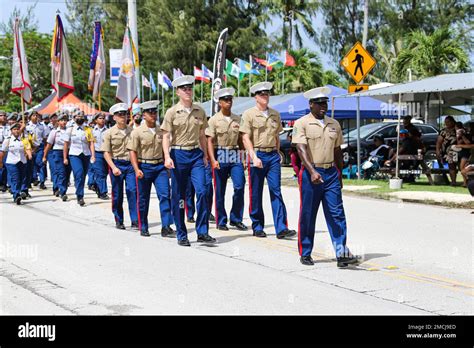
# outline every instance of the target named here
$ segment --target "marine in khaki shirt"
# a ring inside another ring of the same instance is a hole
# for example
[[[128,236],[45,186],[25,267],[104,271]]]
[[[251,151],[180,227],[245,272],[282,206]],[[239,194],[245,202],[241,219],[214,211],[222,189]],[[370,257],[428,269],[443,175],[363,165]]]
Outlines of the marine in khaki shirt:
[[[239,133],[240,127],[241,117],[233,113],[229,116],[224,116],[221,111],[220,111],[210,118],[208,122],[208,127],[205,131],[206,136],[211,137],[215,139],[214,148],[218,147],[233,148],[239,145],[238,143],[240,134]]]
[[[163,161],[163,152],[162,147],[163,133],[158,125],[151,129],[148,127],[146,123],[144,123],[132,131],[130,140],[128,144],[128,150],[136,152],[137,161],[141,162],[145,161],[154,164]]]
[[[248,134],[252,143],[254,148],[262,148],[266,149],[271,148],[277,148],[279,135],[282,130],[281,120],[279,112],[269,107],[268,107],[266,112],[261,110],[256,106],[246,110],[243,114],[240,128],[240,132]]]
[[[168,109],[165,115],[161,129],[171,134],[171,146],[194,146],[199,145],[201,131],[205,131],[208,125],[206,115],[203,109],[199,106],[193,103],[190,108],[186,108],[180,101],[177,104]]]
[[[130,161],[129,151],[128,151],[127,147],[131,137],[132,129],[128,126],[121,127],[117,124],[116,124],[105,132],[103,138],[103,143],[99,151],[108,152],[110,159],[118,159],[123,160]]]

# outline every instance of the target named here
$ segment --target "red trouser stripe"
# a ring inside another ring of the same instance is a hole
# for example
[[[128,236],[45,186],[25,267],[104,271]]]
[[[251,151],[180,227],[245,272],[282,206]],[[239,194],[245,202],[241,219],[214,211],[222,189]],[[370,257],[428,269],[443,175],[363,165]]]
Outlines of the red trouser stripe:
[[[218,214],[217,203],[217,199],[216,190],[217,192],[216,186],[215,168],[212,168],[213,185],[214,187],[214,198],[215,216],[216,226],[218,226]]]
[[[139,229],[141,232],[141,227],[142,227],[140,214],[139,199],[139,189],[138,182],[138,178],[136,175],[136,193],[137,191],[136,198],[136,205],[138,219]]]
[[[249,215],[251,214],[252,208],[252,182],[251,177],[250,162],[250,158],[248,158],[248,163],[247,167],[248,171],[249,191]]]
[[[112,178],[113,174],[111,169],[109,165],[108,167],[108,171],[111,179],[111,183],[112,187],[111,188],[111,204],[112,212],[114,212],[114,195],[113,184],[113,180]],[[117,224],[117,221],[114,213],[114,218],[116,221]]]
[[[301,224],[302,206],[303,205],[302,198],[302,189],[303,191],[302,184],[302,178],[304,170],[304,166],[302,166],[301,170],[300,170],[298,179],[299,183],[300,197],[300,210],[298,222],[298,246],[300,257],[302,254],[301,234],[301,229],[300,222]]]

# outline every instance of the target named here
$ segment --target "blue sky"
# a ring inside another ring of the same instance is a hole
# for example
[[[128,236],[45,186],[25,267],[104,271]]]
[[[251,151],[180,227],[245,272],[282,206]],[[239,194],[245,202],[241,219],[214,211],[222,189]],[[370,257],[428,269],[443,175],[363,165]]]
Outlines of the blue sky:
[[[54,18],[58,8],[63,16],[67,13],[67,8],[65,4],[65,0],[39,0],[35,9],[35,15],[39,25],[39,32],[49,33],[52,32],[54,24]],[[36,2],[32,0],[0,0],[1,15],[0,19],[3,23],[7,21],[15,7],[19,8],[24,13],[26,13],[27,8]],[[329,56],[319,53],[325,69],[335,69],[335,65],[339,62],[334,62]],[[271,33],[281,29],[282,23],[281,19],[275,18],[271,24],[267,25],[266,29]],[[314,42],[303,35],[304,41],[308,46],[306,47],[314,51],[318,51],[318,48]],[[319,32],[323,25],[321,18],[319,16],[315,22],[316,30]],[[66,27],[68,21],[64,20]]]

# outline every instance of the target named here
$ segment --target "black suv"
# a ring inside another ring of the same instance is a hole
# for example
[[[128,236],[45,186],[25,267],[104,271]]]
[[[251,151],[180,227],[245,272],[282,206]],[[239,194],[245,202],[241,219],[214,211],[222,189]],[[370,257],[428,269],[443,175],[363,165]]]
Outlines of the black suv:
[[[360,127],[360,136],[361,160],[366,159],[373,147],[373,139],[375,135],[379,134],[383,136],[386,144],[396,149],[397,135],[397,122],[379,122],[377,123],[371,123]],[[420,131],[422,135],[421,139],[426,147],[426,154],[425,159],[428,161],[436,158],[436,143],[439,132],[433,125],[413,123],[413,125]],[[357,164],[357,129],[354,129],[343,136],[344,140],[344,143],[341,147],[344,155],[344,163]]]

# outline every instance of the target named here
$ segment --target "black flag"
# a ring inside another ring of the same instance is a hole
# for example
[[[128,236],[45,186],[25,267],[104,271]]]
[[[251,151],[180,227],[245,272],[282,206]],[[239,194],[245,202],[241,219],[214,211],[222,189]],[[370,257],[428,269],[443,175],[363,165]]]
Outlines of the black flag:
[[[211,99],[211,116],[219,111],[219,105],[214,100],[214,96],[215,92],[219,90],[223,83],[225,64],[226,48],[226,44],[228,33],[228,28],[225,28],[220,34],[217,43],[216,47],[213,67],[213,71],[214,77],[212,82]]]

